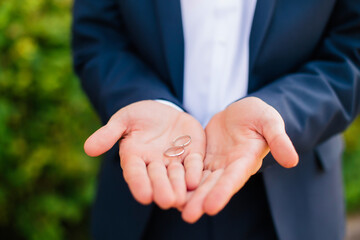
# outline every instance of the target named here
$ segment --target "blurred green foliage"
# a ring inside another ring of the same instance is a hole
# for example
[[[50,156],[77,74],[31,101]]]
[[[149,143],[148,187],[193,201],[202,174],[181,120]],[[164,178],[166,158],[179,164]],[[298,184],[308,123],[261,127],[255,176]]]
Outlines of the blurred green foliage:
[[[0,2],[0,239],[7,239],[80,239],[72,235],[80,228],[85,229],[86,222],[84,219],[93,198],[96,175],[99,161],[86,157],[82,150],[83,140],[97,127],[98,122],[87,101],[72,70],[69,46],[71,17],[70,11],[72,0],[7,0]]]
[[[98,126],[98,122],[81,90],[78,82],[72,72],[69,45],[69,35],[71,19],[70,11],[72,0],[8,0],[0,2],[0,235],[1,239],[28,239],[32,240],[53,239],[87,239],[87,213],[93,197],[97,169],[99,164],[97,160],[86,157],[82,150],[83,140]],[[353,211],[360,210],[360,119],[346,133],[347,147],[344,163],[344,170],[348,210]]]
[[[354,123],[349,127],[345,133],[346,149],[344,154],[343,167],[345,187],[346,199],[347,208],[348,212],[360,212],[360,117],[358,117]]]

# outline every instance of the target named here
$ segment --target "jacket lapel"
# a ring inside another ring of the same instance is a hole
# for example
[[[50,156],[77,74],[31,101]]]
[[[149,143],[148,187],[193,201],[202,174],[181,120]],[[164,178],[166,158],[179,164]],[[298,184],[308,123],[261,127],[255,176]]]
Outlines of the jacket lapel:
[[[253,20],[252,27],[250,35],[250,49],[249,66],[250,71],[253,67],[262,45],[271,21],[274,11],[277,0],[257,0],[257,3]]]
[[[159,24],[161,31],[163,44],[167,66],[171,80],[173,84],[176,95],[182,102],[183,92],[183,82],[184,60],[184,40],[182,22],[181,9],[180,0],[155,0],[155,2],[158,18]]]

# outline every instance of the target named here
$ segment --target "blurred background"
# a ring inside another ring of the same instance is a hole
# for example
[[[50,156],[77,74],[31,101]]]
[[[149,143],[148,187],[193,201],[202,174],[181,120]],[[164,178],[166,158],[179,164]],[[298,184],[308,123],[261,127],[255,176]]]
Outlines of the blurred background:
[[[95,191],[97,171],[101,160],[87,157],[84,153],[82,146],[84,141],[100,124],[72,71],[70,50],[71,0],[2,0],[0,4],[0,239],[26,239],[35,240],[50,239],[54,240],[67,239],[88,239],[89,212]],[[345,132],[346,148],[344,155],[344,176],[346,195],[347,212],[351,219],[360,213],[360,118]]]

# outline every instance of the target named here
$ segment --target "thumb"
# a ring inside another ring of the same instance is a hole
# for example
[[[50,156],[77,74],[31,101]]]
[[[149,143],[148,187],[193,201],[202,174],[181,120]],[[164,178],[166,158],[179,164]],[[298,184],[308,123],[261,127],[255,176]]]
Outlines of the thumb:
[[[265,114],[269,117],[262,118],[262,134],[267,142],[271,152],[276,161],[282,166],[286,168],[294,167],[298,164],[299,158],[297,153],[290,139],[286,133],[285,129],[285,125],[283,119],[277,111],[271,107],[272,114]]]
[[[84,149],[87,155],[94,157],[98,156],[106,152],[112,148],[115,143],[122,137],[127,128],[127,122],[124,117],[123,112],[119,111],[110,119],[108,123],[99,129],[89,137],[86,141],[84,145]]]

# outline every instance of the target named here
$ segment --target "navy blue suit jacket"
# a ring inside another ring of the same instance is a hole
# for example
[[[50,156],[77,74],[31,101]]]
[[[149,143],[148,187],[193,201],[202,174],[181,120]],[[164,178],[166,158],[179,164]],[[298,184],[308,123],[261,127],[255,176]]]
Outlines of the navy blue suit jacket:
[[[262,169],[270,208],[276,230],[280,239],[342,239],[344,232],[344,212],[341,176],[341,161],[342,141],[338,135],[348,126],[360,111],[360,0],[258,0],[252,27],[250,41],[249,94],[260,98],[278,110],[285,122],[287,132],[300,156],[300,163],[295,169],[284,169],[275,164],[270,154],[263,162],[270,167]],[[104,122],[119,109],[133,102],[148,99],[164,99],[181,106],[183,91],[184,43],[181,17],[180,0],[74,0],[73,51],[75,69],[82,81],[83,87]],[[122,178],[120,168],[105,164],[102,170],[95,209],[99,207],[94,235],[104,240],[125,230],[133,239],[141,235],[141,229],[146,223],[150,208],[141,206],[133,200]],[[119,191],[121,195],[114,199],[112,194]],[[115,149],[108,157],[114,159]],[[100,206],[111,206],[109,210]],[[116,185],[112,179],[117,179]]]

